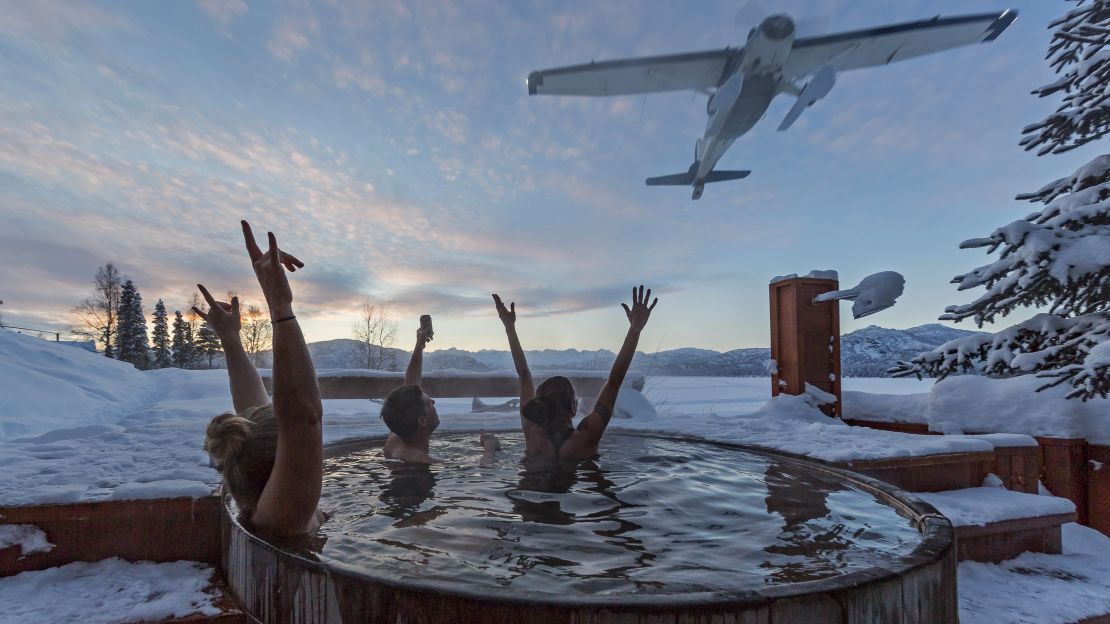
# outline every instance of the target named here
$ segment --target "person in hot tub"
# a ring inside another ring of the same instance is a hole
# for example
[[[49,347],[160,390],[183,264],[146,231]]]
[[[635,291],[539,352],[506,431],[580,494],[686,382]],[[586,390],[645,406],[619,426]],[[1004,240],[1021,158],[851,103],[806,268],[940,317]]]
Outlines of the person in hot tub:
[[[386,396],[381,409],[381,417],[390,432],[383,449],[383,455],[387,458],[411,463],[430,464],[437,461],[430,453],[431,434],[437,429],[440,423],[434,400],[424,392],[420,385],[422,377],[422,356],[425,346],[433,338],[431,327],[421,324],[417,331],[416,344],[405,373],[403,385]],[[493,434],[482,432],[478,439],[483,448],[485,459],[489,459],[501,446]]]
[[[607,380],[598,396],[592,411],[574,428],[572,421],[578,409],[578,399],[570,380],[562,376],[551,377],[535,388],[515,326],[516,317],[514,301],[507,308],[496,293],[493,297],[498,314],[505,327],[520,385],[521,422],[526,444],[526,459],[584,460],[596,456],[601,438],[612,416],[616,399],[635,352],[641,332],[646,325],[658,299],[647,305],[652,293],[642,285],[632,289],[632,306],[621,303],[630,324],[623,344],[615,360]]]
[[[220,338],[225,355],[234,410],[214,417],[207,428],[204,446],[223,477],[223,489],[234,497],[244,517],[257,530],[273,537],[292,537],[314,531],[326,516],[318,510],[323,475],[322,404],[313,364],[292,307],[293,296],[286,274],[304,266],[303,262],[279,249],[273,232],[268,234],[269,248],[264,254],[256,243],[248,222],[242,221],[242,229],[248,254],[266,301],[273,326],[273,403],[240,341],[240,314],[237,296],[228,303],[216,301],[203,285],[197,284],[209,307],[206,312],[193,308]]]

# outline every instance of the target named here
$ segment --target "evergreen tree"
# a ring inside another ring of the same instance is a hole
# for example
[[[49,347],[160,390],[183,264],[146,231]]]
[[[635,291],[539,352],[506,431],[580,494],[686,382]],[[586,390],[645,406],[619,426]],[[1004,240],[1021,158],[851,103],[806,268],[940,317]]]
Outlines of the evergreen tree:
[[[127,279],[121,286],[118,316],[117,349],[116,355],[117,359],[133,364],[137,369],[144,370],[149,368],[149,344],[145,316],[143,312],[141,296],[131,279]]]
[[[172,359],[174,367],[183,368],[189,368],[193,361],[193,339],[191,329],[188,323],[182,316],[179,310],[175,312],[175,319],[172,326],[173,331],[172,340]]]
[[[1096,157],[1069,176],[1052,182],[1035,192],[1020,195],[1016,198],[1044,204],[1038,211],[994,231],[989,237],[964,241],[960,248],[987,248],[988,253],[1000,252],[998,259],[952,280],[962,290],[981,286],[987,291],[970,304],[949,306],[941,319],[957,321],[970,318],[980,326],[1020,308],[1048,306],[1046,312],[999,332],[952,341],[890,370],[897,377],[911,374],[942,377],[954,372],[978,370],[1001,375],[1034,372],[1049,380],[1040,390],[1065,383],[1072,386],[1067,398],[1087,399],[1110,394],[1110,153]],[[1033,92],[1041,96],[1062,92],[1067,95],[1055,114],[1024,129],[1023,148],[1037,149],[1038,155],[1066,152],[1110,133],[1110,0],[1078,0],[1077,7],[1049,26],[1056,28],[1047,58],[1062,78]]]
[[[153,326],[152,347],[152,367],[156,369],[166,368],[173,365],[170,337],[167,319],[167,312],[164,303],[160,298],[155,305]]]
[[[206,321],[201,324],[194,343],[195,352],[200,355],[207,356],[207,367],[212,369],[214,355],[222,352],[222,345],[215,331],[211,329]]]

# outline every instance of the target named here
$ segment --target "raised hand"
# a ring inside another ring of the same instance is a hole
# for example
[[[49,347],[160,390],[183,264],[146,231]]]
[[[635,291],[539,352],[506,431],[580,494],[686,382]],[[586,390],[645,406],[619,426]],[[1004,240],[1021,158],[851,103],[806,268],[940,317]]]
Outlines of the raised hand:
[[[651,312],[659,301],[656,297],[648,307],[647,301],[651,296],[651,291],[649,288],[646,293],[643,284],[639,288],[633,287],[632,292],[633,303],[631,309],[624,303],[621,304],[625,311],[630,325],[630,331],[634,331],[639,332],[645,327]]]
[[[200,284],[196,284],[209,307],[207,314],[196,307],[192,308],[195,313],[202,318],[221,340],[225,340],[238,337],[241,326],[240,304],[237,297],[233,297],[230,304],[215,300],[206,288]]]
[[[276,238],[272,232],[268,233],[269,248],[264,254],[256,243],[250,225],[245,220],[241,222],[245,242],[255,273],[268,305],[271,317],[283,317],[292,315],[292,293],[283,267],[291,272],[304,266],[303,262],[291,255],[278,250]]]
[[[420,326],[417,330],[417,347],[422,348],[433,339],[433,332],[430,327]]]
[[[498,294],[494,294],[492,295],[500,319],[506,327],[515,325],[516,316],[515,313],[515,302],[510,302],[508,309],[503,303]]]

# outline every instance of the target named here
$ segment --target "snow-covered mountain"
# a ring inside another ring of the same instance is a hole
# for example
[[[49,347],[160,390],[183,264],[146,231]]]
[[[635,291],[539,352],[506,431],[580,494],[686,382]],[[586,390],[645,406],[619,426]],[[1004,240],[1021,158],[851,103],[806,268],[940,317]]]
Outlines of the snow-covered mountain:
[[[869,326],[841,336],[842,374],[849,377],[881,377],[899,360],[906,360],[951,340],[974,333],[937,324],[930,324],[903,330]],[[654,375],[685,376],[767,376],[768,348],[748,348],[722,352],[693,348],[681,348],[653,353],[638,352],[633,361],[632,370]],[[474,371],[512,370],[512,360],[508,350],[482,350],[474,352],[451,348],[425,352],[424,369],[429,371],[451,369]],[[566,350],[527,351],[528,361],[533,370],[608,370],[616,357],[610,350]],[[354,340],[338,339],[310,344],[309,349],[318,369],[366,367],[365,354]],[[402,349],[386,349],[383,360],[387,369],[403,370],[410,354]]]
[[[842,375],[853,377],[875,377],[886,376],[885,371],[899,360],[908,360],[921,353],[932,349],[949,341],[968,336],[977,332],[952,328],[939,324],[929,324],[903,330],[893,330],[872,325],[850,333],[842,337],[841,346]]]

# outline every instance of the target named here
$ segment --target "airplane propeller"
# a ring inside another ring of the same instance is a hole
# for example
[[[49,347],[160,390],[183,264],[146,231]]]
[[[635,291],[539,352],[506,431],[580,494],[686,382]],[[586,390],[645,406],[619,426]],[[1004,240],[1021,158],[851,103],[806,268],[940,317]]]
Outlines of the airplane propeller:
[[[737,11],[734,17],[734,24],[739,28],[753,28],[757,26],[771,14],[763,8],[757,0],[747,0]],[[791,18],[794,23],[797,37],[807,37],[824,35],[828,33],[830,24],[830,16],[826,15],[812,15],[807,17]]]

